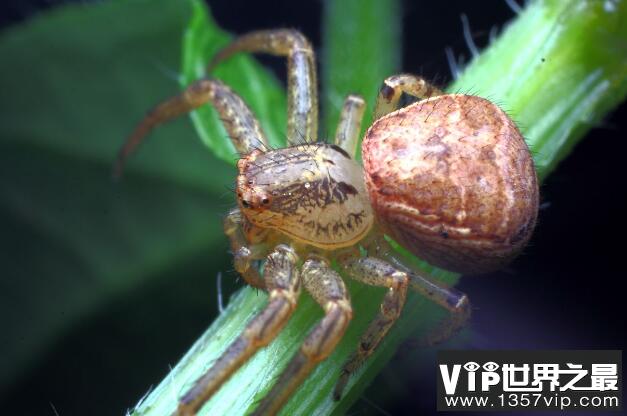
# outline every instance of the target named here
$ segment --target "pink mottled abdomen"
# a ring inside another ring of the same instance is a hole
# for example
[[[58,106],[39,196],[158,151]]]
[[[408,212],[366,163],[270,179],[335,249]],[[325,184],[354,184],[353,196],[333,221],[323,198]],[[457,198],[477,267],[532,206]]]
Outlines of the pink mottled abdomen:
[[[525,141],[513,122],[498,106],[483,98],[464,95],[443,95],[418,102],[380,118],[367,131],[362,147],[366,185],[378,222],[385,232],[416,255],[439,267],[463,273],[482,273],[502,267],[518,254],[530,238],[536,221],[538,206],[538,184],[532,158]]]

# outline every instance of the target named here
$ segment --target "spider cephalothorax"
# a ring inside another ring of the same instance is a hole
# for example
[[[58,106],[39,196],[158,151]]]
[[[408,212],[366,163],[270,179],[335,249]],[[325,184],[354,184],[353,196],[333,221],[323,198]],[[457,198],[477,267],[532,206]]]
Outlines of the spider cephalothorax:
[[[255,150],[238,161],[237,195],[240,208],[247,219],[256,226],[275,229],[303,243],[327,250],[354,245],[366,235],[373,223],[373,215],[365,187],[361,167],[339,146],[321,143],[299,145],[265,152]]]
[[[218,112],[231,139],[241,156],[237,166],[237,207],[227,214],[223,228],[231,243],[235,269],[251,285],[268,291],[268,304],[180,400],[177,414],[193,415],[245,361],[280,332],[296,306],[303,287],[325,311],[325,316],[309,333],[302,346],[257,408],[254,414],[275,414],[319,361],[329,356],[343,335],[353,315],[348,293],[341,277],[330,265],[335,262],[346,276],[366,284],[388,288],[379,311],[342,370],[334,395],[338,398],[351,374],[374,351],[401,313],[409,285],[452,312],[460,323],[470,310],[466,296],[431,279],[427,274],[403,265],[388,245],[383,233],[391,235],[411,251],[437,265],[460,271],[484,271],[502,265],[518,253],[531,234],[537,214],[538,192],[532,160],[524,140],[511,120],[495,105],[485,99],[463,95],[447,95],[414,75],[396,75],[385,80],[378,96],[374,123],[367,132],[362,150],[366,171],[354,160],[365,103],[360,97],[351,94],[345,100],[333,144],[317,143],[317,100],[314,55],[308,41],[298,32],[290,30],[257,31],[238,38],[216,56],[209,68],[238,51],[264,52],[288,57],[288,148],[270,150],[261,127],[243,100],[219,80],[203,78],[153,109],[130,136],[121,151],[116,170],[119,175],[125,159],[152,127],[209,102]],[[402,93],[422,100],[396,112]],[[265,260],[262,275],[257,265]]]

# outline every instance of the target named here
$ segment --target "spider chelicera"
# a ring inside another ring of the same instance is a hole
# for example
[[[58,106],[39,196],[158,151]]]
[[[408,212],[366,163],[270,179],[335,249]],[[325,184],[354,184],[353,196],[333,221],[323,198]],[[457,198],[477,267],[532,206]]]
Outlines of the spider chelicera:
[[[224,222],[224,230],[230,241],[236,271],[252,286],[268,291],[268,304],[247,325],[244,331],[222,354],[211,367],[180,400],[177,412],[181,415],[194,415],[232,374],[258,350],[272,341],[282,329],[297,306],[301,288],[305,289],[324,310],[325,315],[310,332],[271,390],[255,410],[255,414],[275,414],[316,365],[331,353],[344,334],[353,314],[348,292],[339,273],[330,266],[335,261],[344,275],[363,283],[387,288],[379,313],[364,333],[353,354],[342,368],[334,397],[339,397],[349,377],[375,349],[400,315],[410,284],[424,295],[451,311],[461,323],[470,311],[467,296],[430,279],[425,273],[405,267],[384,239],[383,220],[372,206],[362,168],[355,158],[365,102],[360,96],[350,95],[345,99],[333,144],[318,142],[318,112],[316,71],[312,47],[303,35],[293,30],[271,30],[253,32],[239,37],[218,53],[209,65],[209,71],[219,62],[240,51],[261,52],[287,57],[288,66],[288,112],[287,135],[289,147],[271,150],[258,121],[241,98],[219,80],[206,78],[196,81],[180,94],[159,104],[140,122],[120,151],[116,172],[120,174],[125,160],[153,127],[208,103],[217,111],[236,149],[242,155],[237,164],[237,206],[228,213]],[[397,75],[386,79],[378,95],[375,113],[377,119],[396,110],[403,93],[422,99],[445,95],[441,91],[414,75]],[[438,231],[437,238],[445,241],[455,229]],[[524,233],[534,222],[534,216],[525,223]],[[258,262],[264,260],[263,274],[259,273]]]

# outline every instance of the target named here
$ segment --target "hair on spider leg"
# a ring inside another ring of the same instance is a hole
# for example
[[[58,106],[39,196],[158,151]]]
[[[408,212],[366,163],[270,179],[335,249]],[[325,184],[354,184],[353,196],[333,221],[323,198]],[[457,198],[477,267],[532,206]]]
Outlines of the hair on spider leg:
[[[248,164],[253,166],[253,173],[257,171],[254,170],[262,170],[268,166],[256,163],[256,161],[250,160],[248,160]]]
[[[285,147],[294,147],[299,145],[300,143],[297,142],[290,138],[286,136],[285,137]]]
[[[265,148],[266,148],[265,152],[266,152],[277,151],[275,150],[282,148],[278,146],[273,146],[272,144],[268,142],[269,143],[264,143]]]
[[[268,146],[270,145],[265,143],[260,140],[257,140],[258,145],[252,147],[254,152],[255,150],[263,153],[267,153],[271,150],[275,150]]]
[[[314,156],[317,151],[322,148],[326,147],[330,144],[322,140],[318,140],[314,142],[312,142],[310,147],[308,147],[309,155]]]
[[[304,144],[308,142],[308,141],[303,132],[301,131],[296,131],[296,133],[299,137],[300,138],[300,142],[297,144]]]
[[[284,154],[280,152],[275,152],[271,153],[267,153],[267,158],[272,162],[265,165],[263,166],[271,166],[272,164],[276,164],[283,163],[290,160],[290,156]]]

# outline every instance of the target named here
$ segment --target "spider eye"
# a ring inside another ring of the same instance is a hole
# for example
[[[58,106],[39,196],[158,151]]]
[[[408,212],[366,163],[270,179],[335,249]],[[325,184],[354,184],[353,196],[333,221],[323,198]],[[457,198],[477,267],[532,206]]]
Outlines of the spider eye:
[[[242,200],[242,205],[246,208],[250,208],[250,205],[248,201],[244,200]]]
[[[268,198],[264,198],[263,200],[262,198],[262,204],[266,205],[270,203],[268,202],[270,202]]]

